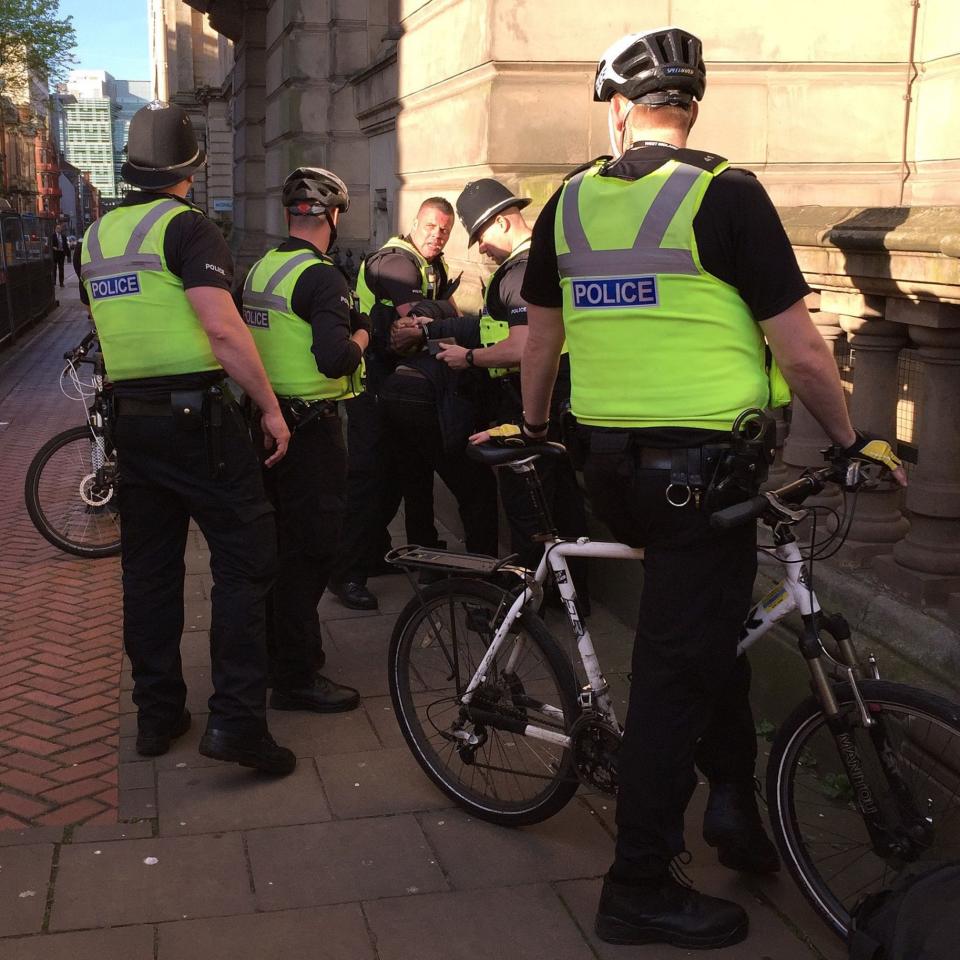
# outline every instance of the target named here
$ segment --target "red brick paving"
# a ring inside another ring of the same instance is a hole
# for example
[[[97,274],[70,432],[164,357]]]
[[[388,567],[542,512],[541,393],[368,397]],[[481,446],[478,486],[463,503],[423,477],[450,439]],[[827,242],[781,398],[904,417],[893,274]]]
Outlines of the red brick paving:
[[[40,325],[38,334],[22,346],[0,353],[0,422],[0,483],[7,494],[0,502],[0,830],[21,829],[27,825],[63,826],[81,823],[116,823],[117,815],[118,694],[121,663],[121,616],[118,559],[85,560],[58,551],[37,533],[26,513],[22,495],[25,472],[36,450],[54,434],[84,421],[82,404],[63,397],[57,383],[63,352],[77,343],[87,328],[74,279],[61,294],[62,307]]]

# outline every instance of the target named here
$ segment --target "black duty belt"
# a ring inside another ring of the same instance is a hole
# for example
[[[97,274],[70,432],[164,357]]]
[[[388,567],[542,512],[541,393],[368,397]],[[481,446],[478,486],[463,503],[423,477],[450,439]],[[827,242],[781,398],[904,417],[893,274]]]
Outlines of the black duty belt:
[[[156,417],[171,417],[173,412],[169,395],[161,399],[149,401],[124,397],[119,397],[115,399],[117,413],[121,415]]]
[[[337,404],[335,400],[324,399],[308,401],[300,397],[277,397],[283,416],[292,430],[301,427],[318,418],[332,418],[338,416]]]

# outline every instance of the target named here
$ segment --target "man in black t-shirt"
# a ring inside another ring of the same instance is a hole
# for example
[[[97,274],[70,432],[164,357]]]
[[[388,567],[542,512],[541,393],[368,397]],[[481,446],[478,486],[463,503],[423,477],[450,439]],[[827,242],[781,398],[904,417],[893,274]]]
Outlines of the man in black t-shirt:
[[[451,298],[458,284],[450,282],[443,254],[454,221],[452,208],[447,200],[436,196],[423,201],[409,234],[393,238],[363,262],[357,284],[358,308],[372,319],[372,341],[366,357],[367,388],[364,394],[346,403],[348,426],[347,440],[349,468],[346,517],[339,555],[328,586],[342,604],[354,609],[377,609],[378,601],[366,585],[368,574],[397,572],[382,562],[391,545],[387,526],[399,508],[402,497],[396,459],[405,454],[392,448],[384,428],[380,390],[385,380],[393,374],[403,351],[420,349],[422,326],[430,319],[456,316],[457,310]],[[405,513],[418,517],[433,517],[432,469],[425,471],[421,485],[409,490]],[[429,525],[434,541],[437,534],[431,518]],[[399,331],[397,320],[410,325]]]
[[[284,456],[290,435],[250,335],[229,295],[234,264],[218,228],[185,200],[195,172],[206,162],[184,110],[155,100],[132,117],[123,178],[140,189],[127,194],[122,205],[97,220],[85,234],[81,260],[82,300],[90,302],[115,400],[116,420],[113,432],[120,468],[119,500],[123,578],[124,645],[132,664],[138,731],[135,749],[143,756],[163,755],[191,724],[179,650],[183,626],[184,555],[190,520],[195,520],[208,542],[213,583],[210,640],[213,687],[206,730],[198,746],[202,755],[282,775],[293,772],[297,757],[271,739],[266,720],[267,661],[264,624],[265,598],[275,573],[276,551],[273,511],[265,496],[258,459],[242,416],[223,381],[229,374],[262,410],[261,429],[267,445],[277,447],[265,460],[270,467]]]
[[[630,697],[619,755],[616,858],[604,882],[595,928],[603,939],[618,943],[665,942],[684,947],[721,947],[744,939],[749,921],[739,905],[698,893],[671,878],[670,861],[683,850],[683,814],[696,783],[695,763],[711,783],[703,835],[726,866],[763,874],[779,870],[778,855],[763,830],[754,795],[755,733],[748,700],[749,666],[735,651],[756,574],[755,523],[721,532],[709,526],[710,501],[703,481],[728,460],[733,423],[744,409],[766,406],[769,397],[763,337],[795,393],[848,456],[863,456],[864,441],[850,425],[835,362],[803,305],[808,290],[772,203],[751,173],[729,169],[721,157],[685,147],[706,83],[699,39],[682,30],[668,28],[624,37],[611,46],[598,65],[594,99],[610,102],[609,124],[615,157],[574,172],[537,220],[522,293],[529,305],[529,334],[522,365],[524,432],[532,438],[546,436],[550,393],[564,339],[570,351],[573,408],[588,447],[585,477],[592,503],[621,541],[645,548],[644,581],[634,653]],[[720,507],[752,495],[744,488]]]
[[[345,508],[347,462],[337,402],[359,394],[359,370],[369,339],[369,321],[354,308],[345,278],[325,253],[335,240],[339,219],[350,207],[347,186],[331,170],[301,166],[284,180],[282,197],[291,236],[256,263],[248,274],[243,293],[243,311],[292,434],[287,456],[274,468],[264,471],[264,484],[277,516],[278,575],[267,603],[267,635],[273,690],[269,705],[280,710],[309,710],[324,713],[352,710],[359,704],[359,693],[318,673],[325,660],[317,609],[336,554]]]
[[[530,248],[531,232],[522,211],[531,200],[517,197],[498,180],[487,178],[468,183],[457,199],[457,212],[469,236],[468,246],[478,245],[479,252],[498,264],[484,291],[484,301],[479,323],[479,347],[458,337],[458,344],[443,344],[438,357],[454,370],[463,371],[476,367],[487,373],[485,422],[519,424],[522,414],[519,367],[527,336],[527,304],[521,293]],[[582,494],[570,458],[542,458],[535,464],[550,515],[561,536],[575,538],[586,535],[586,518]],[[543,544],[532,539],[544,530],[524,477],[503,468],[497,472],[501,500],[511,528],[511,551],[520,555],[522,565],[535,570],[543,553]],[[551,401],[551,440],[562,441],[561,420],[569,405],[569,366],[566,354],[562,355]],[[575,560],[571,563],[582,608],[590,609],[585,562]]]

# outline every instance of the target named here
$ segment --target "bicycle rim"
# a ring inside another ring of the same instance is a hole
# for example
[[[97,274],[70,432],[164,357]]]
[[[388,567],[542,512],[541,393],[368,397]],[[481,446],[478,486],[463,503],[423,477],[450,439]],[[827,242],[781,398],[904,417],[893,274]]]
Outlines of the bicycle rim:
[[[77,427],[56,436],[41,448],[28,469],[25,487],[25,496],[28,513],[40,533],[59,549],[79,556],[91,558],[115,555],[120,551],[120,532],[116,498],[116,461],[114,451],[100,451],[89,427]]]
[[[854,738],[864,775],[887,825],[895,831],[915,830],[924,837],[904,856],[878,855],[855,802],[856,784],[850,781],[819,706],[810,700],[788,720],[773,746],[768,773],[768,795],[772,825],[784,859],[805,896],[839,936],[847,935],[851,911],[864,896],[889,887],[902,873],[919,873],[938,864],[960,858],[960,719],[957,708],[939,697],[897,684],[864,680],[860,687],[871,715],[881,726],[908,798],[905,805],[885,775],[869,732],[863,725],[854,726]],[[855,719],[860,714],[847,686],[839,690],[842,713]]]
[[[409,615],[398,628],[391,649],[391,691],[399,723],[416,758],[434,782],[454,800],[482,818],[499,823],[521,824],[538,822],[554,814],[569,800],[578,786],[568,750],[560,745],[465,720],[457,694],[466,688],[513,598],[487,583],[465,583],[450,588],[441,583],[424,591],[424,605],[415,602],[408,606]],[[517,620],[472,704],[507,718],[565,733],[578,713],[575,685],[569,664],[540,620],[529,614]]]

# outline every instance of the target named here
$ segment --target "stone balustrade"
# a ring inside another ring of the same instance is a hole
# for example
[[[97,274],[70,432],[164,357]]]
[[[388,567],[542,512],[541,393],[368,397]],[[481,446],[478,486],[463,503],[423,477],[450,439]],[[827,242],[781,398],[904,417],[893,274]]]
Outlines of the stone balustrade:
[[[846,209],[829,207],[799,207],[780,210],[800,264],[815,293],[808,300],[815,323],[831,347],[844,336],[855,357],[850,405],[852,421],[861,429],[889,438],[909,439],[917,461],[909,467],[909,485],[906,491],[889,484],[861,493],[845,552],[846,559],[870,566],[888,585],[917,603],[944,606],[960,621],[960,207]],[[783,448],[783,463],[794,470],[818,464],[827,438],[800,402],[794,401],[790,429]],[[913,357],[918,374],[907,396],[898,373],[903,356]]]

